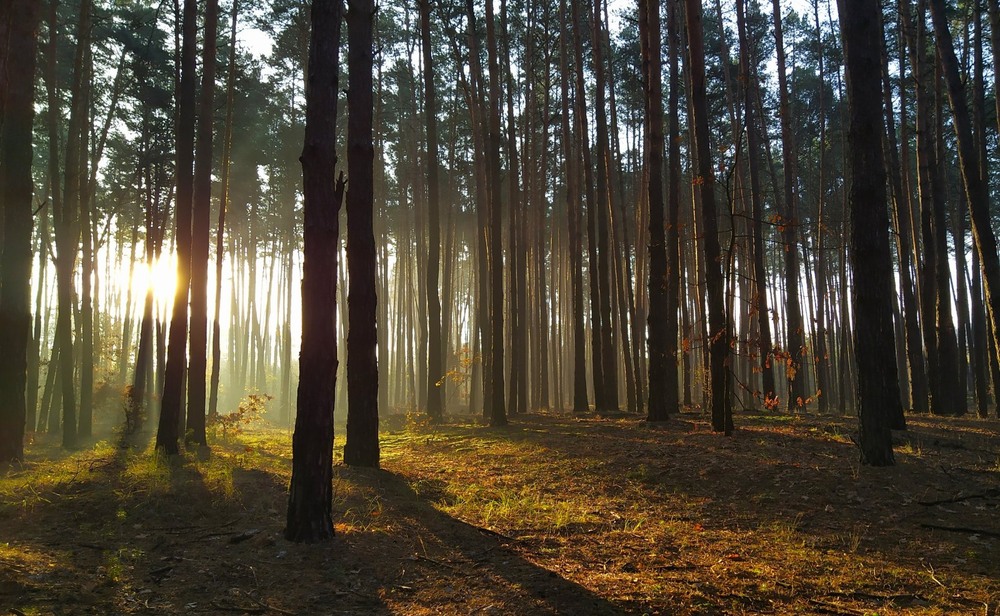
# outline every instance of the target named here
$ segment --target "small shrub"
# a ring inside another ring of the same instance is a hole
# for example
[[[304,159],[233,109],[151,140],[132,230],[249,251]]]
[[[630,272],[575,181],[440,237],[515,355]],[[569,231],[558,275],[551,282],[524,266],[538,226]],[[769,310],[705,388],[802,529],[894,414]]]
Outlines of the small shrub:
[[[225,439],[238,435],[250,427],[259,424],[263,421],[267,403],[274,398],[267,394],[250,394],[242,400],[237,410],[228,414],[208,418],[208,428],[221,431],[221,436]]]
[[[122,408],[124,415],[123,431],[125,436],[131,436],[137,433],[141,428],[145,420],[144,411],[141,399],[135,396],[132,385],[127,385],[124,389],[122,397]]]

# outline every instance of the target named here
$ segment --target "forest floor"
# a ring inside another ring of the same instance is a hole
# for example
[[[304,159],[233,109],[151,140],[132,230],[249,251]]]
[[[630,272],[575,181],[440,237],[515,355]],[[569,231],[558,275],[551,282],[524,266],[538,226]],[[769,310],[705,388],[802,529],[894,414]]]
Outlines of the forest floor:
[[[531,414],[502,429],[455,423],[435,428],[412,424],[382,433],[382,471],[335,467],[335,540],[320,545],[295,545],[282,538],[291,453],[288,431],[263,428],[213,442],[210,460],[187,454],[173,461],[104,441],[68,456],[42,437],[29,447],[26,467],[0,474],[0,610],[4,614],[459,614],[463,615],[606,614],[973,614],[993,616],[1000,612],[1000,424],[994,419],[909,417],[910,430],[896,434],[896,467],[861,467],[853,438],[855,419],[808,415],[737,415],[734,436],[712,434],[706,416],[688,412],[657,425],[636,418]]]

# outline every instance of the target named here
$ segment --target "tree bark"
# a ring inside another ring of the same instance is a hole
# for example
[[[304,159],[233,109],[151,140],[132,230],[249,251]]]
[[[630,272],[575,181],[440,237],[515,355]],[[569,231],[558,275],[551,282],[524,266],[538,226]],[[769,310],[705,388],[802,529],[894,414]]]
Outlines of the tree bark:
[[[302,337],[296,419],[293,441],[292,475],[284,536],[294,542],[315,542],[328,539],[334,535],[331,513],[333,490],[332,478],[334,398],[337,370],[336,283],[339,213],[343,189],[343,181],[335,183],[333,175],[337,162],[335,149],[341,12],[341,0],[313,0],[311,8],[311,30],[306,95],[306,132],[302,155],[304,208],[304,256],[302,286]]]
[[[704,55],[702,14],[699,0],[685,0],[690,69],[689,70],[691,89],[689,96],[693,113],[694,145],[697,155],[697,171],[693,183],[702,216],[709,335],[706,341],[709,348],[711,409],[713,430],[730,435],[733,429],[732,413],[730,396],[729,349],[730,328],[725,310],[724,286],[715,195],[715,182],[709,127]]]
[[[677,412],[677,367],[668,360],[670,343],[668,319],[673,319],[674,335],[676,340],[676,309],[671,313],[667,301],[670,271],[668,267],[665,232],[663,178],[664,124],[662,94],[660,23],[659,3],[655,0],[639,0],[639,24],[645,95],[645,128],[648,134],[646,159],[647,199],[649,211],[649,277],[648,355],[649,359],[648,380],[648,421],[665,421],[671,412]]]
[[[979,156],[975,146],[965,92],[965,85],[960,76],[952,38],[948,27],[945,1],[941,0],[930,0],[930,4],[939,58],[943,69],[953,116],[953,125],[957,136],[960,165],[972,223],[973,235],[983,270],[984,293],[988,307],[992,336],[995,348],[1000,348],[997,342],[1000,338],[1000,257],[995,234],[992,227],[990,212],[990,196],[986,180],[982,177]]]
[[[0,164],[2,199],[2,247],[0,251],[0,347],[3,351],[0,355],[0,417],[0,467],[23,460],[26,406],[27,353],[31,330],[30,297],[33,180],[31,172],[36,54],[40,7],[36,0],[16,0],[0,6],[0,32],[4,35],[0,55],[0,95],[2,99],[2,132],[0,136]]]
[[[214,311],[212,325],[212,365],[210,379],[208,417],[213,418],[218,417],[218,400],[221,365],[221,333],[220,320],[226,215],[229,206],[230,174],[232,151],[236,70],[236,40],[239,0],[233,0],[232,7],[226,99],[226,114],[223,143],[221,178],[221,189],[216,237],[216,270]],[[289,404],[285,400],[281,404]]]
[[[883,163],[882,136],[884,132],[882,109],[881,51],[882,41],[879,25],[880,4],[875,0],[842,0],[841,25],[846,57],[846,78],[850,109],[849,137],[851,167],[850,204],[851,228],[851,267],[853,275],[852,306],[855,317],[855,355],[858,366],[858,404],[860,423],[861,462],[875,466],[893,465],[890,421],[895,411],[901,413],[897,375],[895,365],[891,295],[884,292],[894,284],[889,246],[885,167]]]
[[[348,134],[347,247],[347,262],[349,273],[349,321],[347,347],[348,379],[348,406],[347,439],[344,454],[344,463],[354,466],[377,467],[379,463],[378,428],[378,384],[376,299],[376,254],[373,230],[373,53],[374,0],[349,0],[347,17],[349,89],[348,106]],[[439,362],[441,352],[435,347]]]
[[[176,135],[176,181],[175,240],[177,255],[177,280],[169,329],[168,353],[159,421],[155,446],[169,456],[179,453],[179,424],[184,415],[183,409],[188,327],[188,300],[190,287],[192,226],[194,143],[195,137],[197,0],[185,0],[183,14],[183,35]]]
[[[423,64],[425,128],[427,140],[428,234],[427,278],[425,287],[428,323],[427,390],[426,409],[431,422],[439,422],[443,417],[443,404],[442,395],[443,387],[441,303],[439,293],[440,247],[440,198],[438,162],[437,109],[431,34],[431,0],[419,0]],[[348,208],[350,212],[350,193],[348,193]]]
[[[206,391],[208,324],[208,266],[210,247],[210,227],[215,87],[217,35],[219,13],[218,0],[206,0],[202,62],[202,82],[200,96],[200,114],[197,137],[193,192],[191,251],[190,364],[188,375],[188,391],[186,444],[207,448],[206,423]]]
[[[579,157],[573,146],[576,138],[572,133],[570,118],[570,103],[569,84],[571,77],[569,65],[569,46],[570,26],[567,13],[567,0],[560,0],[560,74],[562,113],[562,137],[566,180],[566,195],[569,241],[569,263],[571,280],[573,348],[573,413],[581,413],[589,410],[586,369],[584,314],[583,303],[581,219],[579,183]]]

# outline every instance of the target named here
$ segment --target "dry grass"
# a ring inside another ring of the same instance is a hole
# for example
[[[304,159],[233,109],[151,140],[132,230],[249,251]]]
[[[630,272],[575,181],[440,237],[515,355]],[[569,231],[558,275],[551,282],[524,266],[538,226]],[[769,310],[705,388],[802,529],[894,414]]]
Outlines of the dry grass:
[[[23,614],[243,613],[258,614],[886,614],[995,614],[1000,607],[1000,478],[997,422],[968,419],[911,418],[911,430],[898,436],[896,467],[875,469],[860,466],[851,439],[854,424],[837,418],[742,416],[731,439],[711,433],[703,417],[686,414],[658,426],[635,419],[530,415],[503,429],[454,424],[432,430],[420,425],[382,435],[384,471],[337,467],[335,507],[338,538],[320,546],[292,545],[281,538],[291,452],[287,432],[255,430],[215,444],[207,462],[192,456],[172,460],[103,443],[68,457],[43,441],[30,446],[28,466],[0,475],[0,608]]]

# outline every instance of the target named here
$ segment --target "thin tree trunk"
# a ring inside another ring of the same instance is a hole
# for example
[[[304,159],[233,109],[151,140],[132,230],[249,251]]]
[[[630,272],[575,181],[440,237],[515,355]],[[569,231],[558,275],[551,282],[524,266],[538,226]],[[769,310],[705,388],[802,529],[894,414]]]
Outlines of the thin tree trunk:
[[[689,95],[693,112],[694,144],[697,154],[697,172],[693,183],[702,214],[706,290],[708,295],[709,335],[706,339],[710,355],[712,430],[730,435],[733,429],[730,389],[730,376],[728,367],[730,328],[725,310],[724,287],[715,196],[715,181],[709,131],[701,7],[698,0],[685,0],[690,72],[691,91]]]
[[[156,447],[168,455],[178,454],[179,423],[183,415],[183,409],[188,323],[188,302],[191,268],[191,236],[195,123],[197,8],[197,0],[184,0],[183,36],[177,122],[175,243],[177,252],[177,280],[169,332],[169,346],[156,442]]]
[[[1000,257],[990,215],[990,198],[986,179],[982,177],[979,156],[975,146],[965,93],[965,85],[961,78],[950,32],[948,28],[945,4],[943,0],[930,0],[931,11],[936,37],[937,48],[947,87],[953,115],[953,122],[958,142],[959,158],[963,181],[969,205],[973,234],[983,270],[984,292],[989,310],[994,346],[1000,339]]]
[[[218,402],[221,365],[221,334],[220,319],[222,288],[225,225],[229,201],[232,149],[234,105],[236,72],[236,40],[239,0],[233,0],[229,44],[229,56],[227,80],[226,111],[221,167],[221,189],[218,222],[216,233],[216,264],[215,296],[212,326],[212,364],[209,388],[209,399],[208,418],[218,417]],[[229,332],[232,337],[234,332]]]
[[[197,139],[193,192],[191,248],[190,367],[188,374],[188,391],[186,444],[207,448],[206,425],[206,392],[208,317],[208,266],[210,247],[211,190],[217,34],[218,24],[218,0],[206,0],[202,62],[203,69],[200,96],[200,114]],[[208,449],[201,449],[202,456]]]

